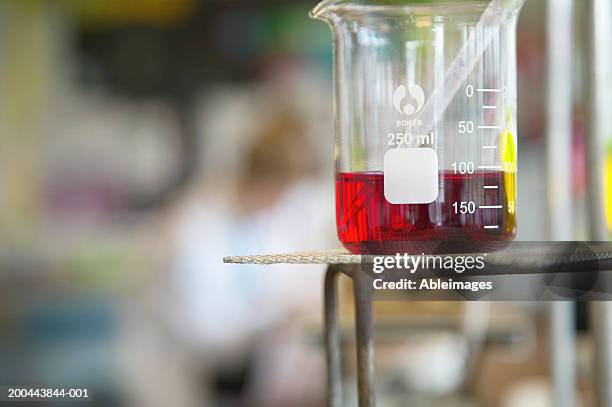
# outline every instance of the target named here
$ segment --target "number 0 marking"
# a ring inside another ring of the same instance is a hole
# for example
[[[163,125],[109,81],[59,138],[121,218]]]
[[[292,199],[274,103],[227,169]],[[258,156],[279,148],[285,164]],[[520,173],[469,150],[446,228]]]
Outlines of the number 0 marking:
[[[469,98],[473,97],[474,93],[474,87],[472,85],[468,85],[466,88],[466,96]]]

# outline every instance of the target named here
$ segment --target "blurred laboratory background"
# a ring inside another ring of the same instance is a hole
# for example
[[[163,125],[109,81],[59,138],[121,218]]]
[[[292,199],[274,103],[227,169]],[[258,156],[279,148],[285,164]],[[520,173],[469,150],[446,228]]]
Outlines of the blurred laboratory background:
[[[226,255],[336,249],[333,172],[332,77],[331,34],[326,26],[307,17],[316,0],[189,1],[185,0],[0,0],[0,385],[87,386],[92,396],[91,406],[325,406],[325,364],[322,337],[322,266],[235,266],[221,263]],[[550,303],[524,303],[387,302],[376,305],[378,398],[380,406],[554,406],[550,335]],[[547,177],[549,92],[548,1],[527,0],[518,28],[519,128],[519,240],[550,240],[550,180],[571,191],[570,240],[589,240],[587,151],[589,78],[589,14],[580,0],[571,13],[575,46],[570,77],[558,86],[572,89],[571,154],[558,177]],[[578,306],[575,369],[578,406],[595,405],[593,343],[584,306]],[[343,290],[340,312],[346,332],[344,367],[347,405],[355,405],[351,290]],[[608,223],[612,219],[612,133],[605,135],[608,150],[606,168]]]

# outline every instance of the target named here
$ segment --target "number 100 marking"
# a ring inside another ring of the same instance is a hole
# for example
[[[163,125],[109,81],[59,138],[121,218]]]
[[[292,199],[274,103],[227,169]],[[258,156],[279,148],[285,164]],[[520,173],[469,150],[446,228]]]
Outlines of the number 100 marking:
[[[463,175],[468,174],[474,174],[475,172],[475,166],[474,162],[455,162],[452,164],[452,168],[454,172],[454,174],[459,174]]]

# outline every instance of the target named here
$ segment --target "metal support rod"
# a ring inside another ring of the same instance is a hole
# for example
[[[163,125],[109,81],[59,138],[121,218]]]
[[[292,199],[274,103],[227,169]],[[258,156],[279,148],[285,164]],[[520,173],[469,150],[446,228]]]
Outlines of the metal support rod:
[[[571,183],[566,181],[571,179],[572,119],[573,102],[572,81],[573,55],[573,0],[548,0],[547,8],[548,76],[548,110],[546,147],[547,155],[547,176],[549,217],[548,221],[550,240],[567,241],[572,240],[572,206]]]
[[[337,297],[338,299],[337,286],[338,278],[341,271],[341,265],[329,265],[325,276],[324,287],[325,339],[327,370],[327,403],[328,407],[342,407],[342,390],[341,351],[340,333],[338,325],[337,308]]]
[[[573,239],[572,224],[572,204],[571,183],[566,181],[571,178],[572,120],[573,101],[572,86],[573,56],[573,0],[547,0],[548,82],[548,116],[546,146],[547,155],[548,217],[549,236],[552,241],[568,241]],[[551,302],[550,307],[550,323],[549,336],[554,405],[560,407],[572,407],[576,405],[576,349],[574,320],[575,314],[575,304],[571,302]]]
[[[551,364],[553,380],[553,405],[557,407],[570,407],[575,406],[577,401],[576,382],[576,354],[575,327],[574,323],[575,319],[575,303],[570,301],[557,301],[551,303],[550,310],[550,333],[551,355]]]
[[[610,41],[611,36],[610,21],[612,17],[610,0],[590,0],[586,2],[589,8],[588,16],[590,20],[589,29],[589,43],[586,67],[587,67],[588,94],[587,107],[587,152],[588,212],[591,240],[597,241],[608,240],[604,209],[603,173],[604,155],[604,138],[611,131],[609,110],[612,87],[610,77],[611,72]],[[591,317],[595,346],[596,402],[598,407],[612,407],[612,343],[612,302],[593,302],[591,306]]]
[[[612,391],[610,371],[612,364],[611,338],[612,326],[612,308],[610,302],[593,302],[590,309],[591,311],[592,329],[594,337],[595,352],[594,359],[595,365],[596,405],[599,407],[612,407]]]
[[[352,275],[353,281],[355,308],[356,335],[357,357],[358,383],[358,391],[359,407],[375,407],[375,393],[374,384],[375,380],[373,332],[372,301],[373,289],[371,279],[366,273],[360,270],[356,270]]]

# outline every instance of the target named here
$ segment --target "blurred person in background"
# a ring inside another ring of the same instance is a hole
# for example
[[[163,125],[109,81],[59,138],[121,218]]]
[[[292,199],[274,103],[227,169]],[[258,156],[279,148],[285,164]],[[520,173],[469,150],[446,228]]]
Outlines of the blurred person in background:
[[[196,183],[178,212],[176,223],[176,254],[171,279],[175,295],[174,312],[171,316],[174,329],[199,358],[204,380],[221,399],[236,398],[244,403],[238,405],[295,406],[320,405],[324,392],[324,370],[322,356],[304,338],[308,337],[308,325],[317,326],[321,311],[320,287],[323,268],[314,266],[260,268],[247,270],[239,266],[221,264],[221,258],[229,253],[251,253],[284,252],[327,249],[336,245],[333,230],[333,189],[327,174],[321,172],[316,145],[321,136],[311,132],[311,122],[318,120],[309,113],[308,100],[292,82],[299,81],[290,77],[270,81],[240,94],[229,104],[249,106],[238,115],[240,123],[249,123],[234,135],[240,142],[232,147],[245,153],[235,156],[238,176],[233,176],[230,161],[218,160],[219,167],[200,184]],[[227,129],[223,134],[205,134],[205,137],[235,139]],[[231,126],[236,120],[235,114],[210,119],[225,121]],[[265,99],[265,105],[256,103]]]

